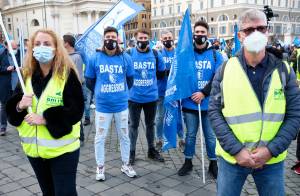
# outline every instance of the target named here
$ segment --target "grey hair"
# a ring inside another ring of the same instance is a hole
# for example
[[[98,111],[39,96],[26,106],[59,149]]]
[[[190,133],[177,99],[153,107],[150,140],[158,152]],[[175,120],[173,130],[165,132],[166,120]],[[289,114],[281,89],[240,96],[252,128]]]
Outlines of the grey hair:
[[[267,26],[267,20],[266,16],[264,12],[257,9],[249,9],[242,13],[242,14],[239,18],[239,23],[238,21],[239,29],[243,29],[243,25],[251,21],[259,20],[263,20]]]
[[[170,31],[166,30],[162,30],[161,32],[161,36],[169,33],[173,33]]]

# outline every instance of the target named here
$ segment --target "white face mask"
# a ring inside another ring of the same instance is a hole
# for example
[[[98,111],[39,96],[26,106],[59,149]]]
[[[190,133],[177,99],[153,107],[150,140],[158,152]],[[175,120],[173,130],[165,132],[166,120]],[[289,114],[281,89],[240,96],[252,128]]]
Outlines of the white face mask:
[[[254,32],[247,36],[244,41],[243,44],[247,51],[253,53],[258,53],[263,50],[266,46],[268,41],[268,39],[266,35],[258,31],[254,31]]]
[[[14,56],[15,55],[16,55],[18,51],[17,49],[13,49]]]

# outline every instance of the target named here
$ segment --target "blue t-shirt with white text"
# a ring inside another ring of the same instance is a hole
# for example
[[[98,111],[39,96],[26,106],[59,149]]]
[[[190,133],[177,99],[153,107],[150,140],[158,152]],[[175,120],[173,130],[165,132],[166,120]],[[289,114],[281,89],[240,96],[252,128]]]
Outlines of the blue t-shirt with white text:
[[[217,51],[215,51],[216,61],[214,58],[213,49],[209,49],[200,54],[196,52],[195,53],[195,65],[197,73],[196,74],[197,78],[197,82],[198,92],[199,92],[211,81],[214,76],[214,75],[219,67],[223,62],[223,58],[221,53]],[[191,109],[194,110],[198,110],[198,105],[190,98],[185,98],[187,99],[183,99],[182,104],[183,108]],[[204,98],[201,102],[201,110],[204,111],[208,110],[208,108],[209,96]]]
[[[166,70],[170,70],[174,57],[175,53],[175,49],[173,49],[170,51],[169,51],[164,48],[161,51],[161,52],[166,69]],[[167,83],[168,78],[166,77],[165,77],[162,79],[157,81],[158,87],[158,93],[160,97],[165,96],[165,94]]]
[[[129,100],[139,103],[146,103],[156,101],[158,98],[158,89],[157,84],[156,71],[165,71],[165,66],[163,62],[162,55],[157,51],[158,57],[158,65],[156,65],[156,59],[152,50],[150,50],[147,52],[139,52],[136,48],[132,48],[129,53],[132,58],[134,71],[134,80],[133,85],[129,92]]]
[[[86,69],[85,76],[89,78],[96,78],[96,82],[94,91],[95,97],[96,107],[96,111],[104,113],[114,113],[123,111],[128,108],[128,90],[127,86],[126,77],[133,76],[134,71],[133,70],[132,63],[131,59],[129,55],[125,53],[119,55],[109,56],[102,52],[97,52],[90,61]]]

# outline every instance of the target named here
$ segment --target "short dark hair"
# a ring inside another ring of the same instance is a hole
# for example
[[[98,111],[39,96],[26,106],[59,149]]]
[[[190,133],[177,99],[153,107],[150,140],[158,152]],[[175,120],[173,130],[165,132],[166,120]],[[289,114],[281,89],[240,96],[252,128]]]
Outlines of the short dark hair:
[[[107,33],[111,32],[115,32],[117,35],[118,37],[118,30],[114,27],[109,26],[105,28],[104,31],[104,37]]]
[[[197,26],[201,26],[207,29],[208,30],[209,30],[209,26],[208,23],[202,20],[197,21],[194,25],[194,31]]]
[[[144,30],[141,29],[141,30],[136,31],[135,34],[135,38],[138,34],[139,33],[145,34],[149,36],[150,36],[150,33],[148,31]]]
[[[74,37],[74,36],[67,34],[68,35],[63,35],[63,39],[65,43],[67,43],[72,47],[74,48],[76,40]]]

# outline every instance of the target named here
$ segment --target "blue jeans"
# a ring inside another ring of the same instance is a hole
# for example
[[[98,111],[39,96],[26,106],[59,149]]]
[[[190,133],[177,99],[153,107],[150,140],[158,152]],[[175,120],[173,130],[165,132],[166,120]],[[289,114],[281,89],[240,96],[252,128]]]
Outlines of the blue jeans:
[[[11,75],[11,81],[12,91],[14,91],[18,83],[19,79],[18,78],[17,71],[13,71]]]
[[[189,159],[193,158],[195,152],[196,138],[199,126],[199,116],[198,112],[193,113],[187,112],[183,112],[185,124],[187,129],[185,141],[185,148],[184,152],[185,158],[189,158]],[[207,111],[201,111],[202,124],[205,141],[207,154],[209,160],[216,160],[215,148],[216,146],[216,138],[209,121]]]
[[[250,174],[253,176],[258,192],[260,196],[285,196],[284,183],[284,161],[274,164],[269,165],[265,165],[262,169],[253,169],[231,164],[226,161],[221,157],[218,162],[219,167],[217,181],[217,196],[240,196],[242,188],[248,175]]]
[[[90,110],[91,94],[92,94],[90,90],[87,87],[85,83],[82,84],[82,85],[84,97],[84,115],[86,119],[90,119]]]
[[[122,161],[123,163],[128,164],[129,161],[130,143],[128,127],[128,109],[125,110],[120,112],[114,113],[105,113],[97,112],[96,110],[95,117],[95,125],[96,129],[95,142],[95,154],[97,166],[103,166],[105,162],[105,143],[106,137],[108,132],[113,118],[114,118],[115,122],[115,126],[118,136],[120,142],[120,146]]]

